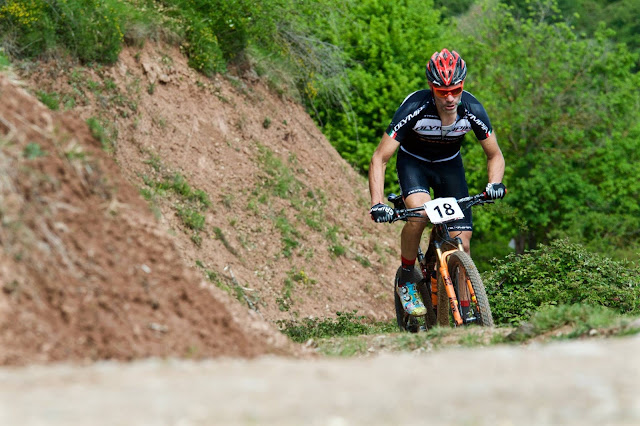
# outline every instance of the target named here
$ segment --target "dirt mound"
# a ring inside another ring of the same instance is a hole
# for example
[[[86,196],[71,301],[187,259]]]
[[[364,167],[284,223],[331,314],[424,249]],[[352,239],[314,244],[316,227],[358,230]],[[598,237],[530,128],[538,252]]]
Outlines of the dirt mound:
[[[396,262],[399,228],[373,224],[368,215],[369,200],[366,181],[338,155],[299,103],[279,94],[253,73],[206,78],[191,69],[177,48],[148,43],[141,49],[126,48],[116,65],[91,69],[63,62],[21,63],[15,67],[30,97],[3,77],[2,106],[2,213],[0,273],[5,292],[0,297],[0,361],[8,363],[70,359],[135,358],[153,355],[198,356],[247,356],[273,351],[292,353],[291,343],[277,331],[278,320],[328,316],[354,311],[377,321],[393,317],[391,282]],[[36,96],[65,112],[53,112],[34,100]]]
[[[250,356],[272,352],[286,353],[286,342],[248,335],[196,272],[185,267],[177,247],[158,223],[136,189],[122,177],[120,168],[101,149],[84,122],[70,115],[52,112],[4,75],[0,74],[0,255],[0,364],[20,364],[67,360],[124,359],[153,356]]]

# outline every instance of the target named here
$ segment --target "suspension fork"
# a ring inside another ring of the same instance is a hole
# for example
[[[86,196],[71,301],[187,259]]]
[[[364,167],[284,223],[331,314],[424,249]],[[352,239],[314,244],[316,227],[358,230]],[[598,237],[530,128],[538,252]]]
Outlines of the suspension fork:
[[[449,272],[446,260],[450,254],[461,249],[460,248],[442,252],[442,245],[438,242],[434,241],[434,245],[438,260],[438,267],[440,274],[443,279],[445,290],[449,299],[451,310],[455,324],[459,326],[463,324],[463,320],[460,314],[459,307],[458,309],[459,304]],[[460,242],[459,246],[461,246]]]

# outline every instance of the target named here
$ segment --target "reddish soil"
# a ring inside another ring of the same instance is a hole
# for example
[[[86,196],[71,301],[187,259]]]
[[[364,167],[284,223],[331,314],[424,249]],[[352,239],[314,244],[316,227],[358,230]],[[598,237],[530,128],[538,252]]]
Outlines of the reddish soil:
[[[141,50],[124,50],[117,65],[91,70],[61,62],[19,66],[0,75],[0,365],[151,357],[249,357],[269,353],[299,355],[304,352],[277,331],[277,321],[313,316],[322,317],[355,310],[373,320],[390,319],[393,310],[389,280],[394,273],[398,227],[375,226],[367,216],[368,198],[366,183],[330,145],[301,106],[290,99],[274,95],[257,76],[207,78],[191,70],[176,49],[149,44]],[[205,192],[213,205],[201,209],[205,222],[201,230],[190,229],[178,214],[186,205],[179,195],[154,185],[178,173],[192,189]],[[36,91],[58,94],[62,111],[52,111],[37,100]],[[99,120],[108,137],[102,144],[93,137],[86,123],[88,118]],[[148,201],[139,195],[144,188]]]

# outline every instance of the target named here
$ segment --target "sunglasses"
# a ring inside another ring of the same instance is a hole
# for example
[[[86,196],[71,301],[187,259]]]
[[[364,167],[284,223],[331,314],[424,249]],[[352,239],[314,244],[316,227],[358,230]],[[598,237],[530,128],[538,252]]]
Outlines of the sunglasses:
[[[441,98],[446,98],[448,95],[457,96],[461,94],[463,90],[463,86],[462,84],[458,86],[451,88],[442,88],[432,87],[432,91],[433,91],[435,95]]]

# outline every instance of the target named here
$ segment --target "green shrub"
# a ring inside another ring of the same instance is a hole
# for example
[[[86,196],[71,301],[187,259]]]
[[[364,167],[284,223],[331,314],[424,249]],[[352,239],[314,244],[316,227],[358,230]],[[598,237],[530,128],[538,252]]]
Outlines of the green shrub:
[[[9,67],[11,64],[10,60],[7,57],[4,53],[2,48],[0,48],[0,71],[1,71]]]
[[[534,331],[538,334],[559,328],[566,325],[571,326],[574,330],[566,337],[574,337],[586,334],[593,329],[605,328],[615,324],[620,315],[612,309],[601,306],[593,306],[581,304],[574,304],[572,305],[547,306],[537,311],[532,317],[530,321],[534,328]]]
[[[85,63],[95,62],[104,63],[112,63],[116,61],[121,50],[124,38],[123,26],[129,11],[134,7],[129,3],[116,0],[61,0],[57,1],[33,0],[7,0],[0,8],[0,33],[4,34],[2,40],[4,46],[10,54],[20,57],[35,57],[54,52],[57,49],[61,48],[67,51],[74,57]]]
[[[580,304],[592,306],[604,306],[622,314],[640,314],[640,271],[638,266],[626,262],[616,261],[600,255],[586,251],[583,247],[565,240],[555,240],[549,245],[541,245],[538,249],[526,252],[520,256],[513,254],[495,262],[492,270],[483,276],[491,304],[494,321],[503,324],[517,324],[528,319],[534,313],[547,306]]]
[[[312,338],[317,339],[338,336],[350,336],[367,334],[371,327],[363,322],[366,317],[357,315],[357,311],[351,312],[336,312],[337,318],[305,318],[301,321],[294,321],[282,320],[277,322],[282,332],[296,342],[302,343]]]
[[[50,109],[55,111],[59,109],[60,97],[56,92],[48,93],[44,91],[36,91],[37,98]]]
[[[216,73],[226,71],[226,64],[216,36],[207,24],[193,17],[193,22],[190,22],[185,34],[186,39],[182,46],[185,53],[189,59],[188,62],[191,67],[201,72],[205,75],[210,76]]]
[[[24,157],[28,159],[35,159],[41,157],[47,156],[47,152],[43,150],[39,144],[35,143],[31,143],[27,144],[23,152]]]

